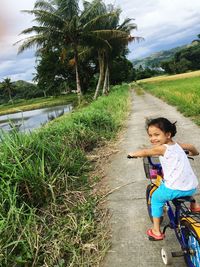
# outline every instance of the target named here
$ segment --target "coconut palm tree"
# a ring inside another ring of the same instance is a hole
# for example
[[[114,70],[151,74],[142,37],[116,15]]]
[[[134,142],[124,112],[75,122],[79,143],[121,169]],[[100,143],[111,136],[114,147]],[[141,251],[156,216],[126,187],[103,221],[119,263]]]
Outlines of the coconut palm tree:
[[[116,11],[107,11],[104,3],[100,0],[94,0],[92,3],[84,2],[84,10],[81,12],[78,5],[78,0],[37,0],[33,10],[27,10],[23,12],[34,15],[38,25],[24,30],[21,34],[29,34],[35,33],[35,35],[27,38],[18,42],[22,43],[19,48],[19,53],[33,46],[37,46],[37,53],[41,52],[50,47],[52,50],[60,51],[61,60],[65,60],[67,52],[72,49],[74,58],[69,62],[75,66],[77,94],[80,100],[82,94],[81,89],[81,85],[79,71],[79,54],[83,52],[83,47],[96,49],[99,55],[100,73],[100,80],[102,84],[102,77],[101,73],[104,73],[104,67],[100,66],[104,63],[105,52],[112,48],[109,42],[112,39],[128,40],[128,33],[122,29],[110,28],[109,21],[113,21],[116,16]]]
[[[38,25],[29,28],[22,31],[21,34],[36,34],[34,35],[19,41],[15,44],[22,43],[19,48],[18,53],[21,53],[25,50],[34,46],[38,47],[37,48],[37,55],[40,55],[41,52],[50,47],[54,50],[60,50],[61,60],[64,60],[67,49],[73,49],[75,66],[76,78],[77,93],[80,100],[82,94],[81,89],[78,66],[78,55],[79,33],[80,29],[78,0],[38,0],[35,4],[33,10],[26,10],[22,11],[35,16],[35,20]]]
[[[3,80],[2,85],[2,89],[3,89],[8,92],[9,98],[9,99],[11,102],[12,103],[13,103],[12,96],[11,97],[13,88],[13,83],[12,83],[10,78],[6,78],[4,79]]]
[[[131,37],[130,33],[132,29],[136,29],[136,24],[131,23],[132,19],[127,19],[119,26],[119,18],[121,11],[120,9],[115,9],[113,5],[106,6],[101,0],[96,0],[90,3],[85,2],[85,8],[84,13],[87,13],[87,18],[89,22],[85,24],[85,30],[89,30],[91,34],[89,39],[87,35],[88,44],[90,44],[90,52],[98,58],[99,66],[99,77],[94,96],[94,99],[96,99],[99,93],[100,88],[104,85],[104,93],[106,87],[107,89],[109,82],[109,72],[108,61],[112,59],[108,56],[113,50],[113,45],[116,47],[115,50],[119,55],[121,51],[126,47],[129,41],[133,40],[140,39],[139,37]],[[118,51],[117,48],[116,43],[118,43]]]
[[[100,88],[103,87],[103,94],[106,94],[109,90],[109,64],[115,56],[119,56],[122,52],[126,50],[128,43],[132,41],[139,41],[143,39],[142,37],[131,36],[131,31],[137,29],[137,25],[134,23],[132,23],[132,19],[126,18],[120,25],[119,22],[121,11],[119,8],[115,9],[113,5],[109,5],[105,12],[110,13],[114,16],[108,16],[104,23],[104,27],[108,29],[109,34],[105,36],[104,40],[110,45],[98,47],[98,51],[99,65],[100,73],[98,83],[94,95],[94,99],[96,99],[99,93]],[[116,34],[110,34],[111,32]]]
[[[21,34],[30,34],[34,33],[35,35],[19,41],[16,43],[22,43],[19,48],[18,52],[21,53],[25,50],[33,46],[37,46],[37,52],[41,52],[50,47],[54,50],[59,50],[61,55],[61,60],[65,60],[66,52],[72,49],[74,53],[74,57],[72,61],[75,67],[77,93],[80,99],[82,94],[81,89],[80,77],[79,72],[79,64],[78,59],[79,49],[82,44],[86,45],[86,42],[91,39],[97,38],[100,33],[97,30],[96,26],[99,19],[95,20],[93,16],[91,11],[94,6],[88,8],[85,2],[85,10],[81,13],[78,6],[78,0],[38,0],[35,4],[33,10],[25,10],[24,12],[31,14],[35,16],[35,20],[38,25],[29,28],[22,31]],[[104,17],[104,14],[101,19],[101,21]]]

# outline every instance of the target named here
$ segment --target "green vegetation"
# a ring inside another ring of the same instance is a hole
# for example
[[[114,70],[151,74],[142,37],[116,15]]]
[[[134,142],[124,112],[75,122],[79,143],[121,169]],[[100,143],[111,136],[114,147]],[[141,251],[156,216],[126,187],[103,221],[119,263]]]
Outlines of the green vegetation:
[[[186,47],[175,53],[174,57],[170,60],[166,61],[161,64],[161,66],[167,73],[172,74],[185,73],[183,72],[198,70],[200,69],[200,63],[199,59],[200,55],[200,33],[198,36],[199,39],[193,41],[192,44]]]
[[[185,45],[183,46],[177,47],[167,50],[156,52],[147,57],[141,59],[137,59],[133,61],[133,64],[134,68],[138,69],[140,66],[144,69],[149,68],[156,68],[160,67],[162,62],[165,61],[169,60],[173,58],[176,52],[178,52],[182,49],[186,47]]]
[[[22,111],[32,110],[42,108],[58,105],[73,104],[75,107],[77,104],[77,99],[75,94],[69,94],[61,96],[57,97],[53,97],[35,98],[27,100],[22,99],[20,100],[15,100],[13,104],[9,103],[0,105],[0,115],[8,114],[17,112]]]
[[[37,85],[35,84],[23,81],[20,80],[12,83],[10,78],[6,78],[0,84],[0,104],[10,103],[8,104],[14,103],[20,99],[29,99],[39,97],[43,97],[44,95],[44,93],[38,89]]]
[[[149,67],[143,68],[141,65],[139,68],[135,70],[135,81],[138,80],[144,79],[157,76],[162,75],[163,75],[163,71],[158,69],[154,69],[148,68]]]
[[[121,10],[115,7],[111,4],[107,5],[100,0],[93,0],[92,2],[84,1],[82,10],[80,9],[78,0],[44,0],[38,0],[35,4],[33,10],[26,10],[25,12],[35,17],[36,25],[22,31],[22,34],[27,34],[30,36],[23,40],[20,40],[19,53],[36,45],[37,53],[36,52],[38,65],[36,69],[37,73],[34,80],[38,82],[38,87],[48,95],[55,91],[70,90],[75,88],[80,101],[84,92],[90,88],[94,89],[96,83],[96,88],[94,94],[94,99],[96,99],[100,93],[108,95],[110,82],[111,63],[117,58],[121,58],[127,61],[125,56],[128,52],[127,46],[129,42],[136,40],[140,40],[141,38],[131,36],[131,31],[137,28],[136,24],[132,23],[132,19],[127,18],[120,24],[120,18]]]
[[[186,116],[192,117],[200,125],[200,76],[199,72],[194,72],[194,76],[198,74],[198,77],[192,77],[192,73],[189,75],[185,74],[179,75],[175,75],[170,79],[166,79],[169,77],[165,77],[157,79],[151,79],[138,82],[144,89],[158,97],[164,100],[170,104],[177,106],[178,110]]]
[[[176,74],[188,72],[198,70],[200,69],[200,63],[199,59],[200,55],[200,34],[197,35],[198,39],[193,40],[191,44],[186,45],[168,50],[155,53],[148,57],[144,58],[140,60],[136,60],[132,63],[135,69],[135,80],[138,80],[166,74]]]
[[[109,245],[107,241],[105,215],[99,205],[100,197],[92,191],[98,180],[89,177],[89,172],[93,167],[85,155],[94,148],[116,136],[117,132],[121,127],[129,109],[129,94],[128,85],[114,87],[109,97],[101,97],[90,105],[75,112],[58,118],[39,130],[28,135],[24,135],[17,133],[10,135],[5,134],[0,145],[0,231],[1,235],[0,246],[0,266],[75,266],[98,266],[100,261]]]
[[[1,85],[1,89],[7,93],[8,93],[9,101],[12,102],[13,102],[12,98],[11,93],[13,89],[13,85],[10,78],[5,78],[2,83]]]

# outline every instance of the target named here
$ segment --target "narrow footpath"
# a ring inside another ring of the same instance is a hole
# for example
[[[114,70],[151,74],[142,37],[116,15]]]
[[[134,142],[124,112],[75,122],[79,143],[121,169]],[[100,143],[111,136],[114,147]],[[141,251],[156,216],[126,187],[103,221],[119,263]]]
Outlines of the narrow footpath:
[[[147,213],[145,197],[145,189],[148,182],[144,175],[142,159],[126,159],[128,152],[150,145],[148,139],[145,129],[145,119],[148,117],[156,117],[161,116],[166,117],[173,122],[177,120],[177,134],[174,139],[180,142],[190,143],[195,144],[200,152],[200,127],[196,126],[190,119],[186,118],[177,111],[175,107],[170,106],[159,99],[154,97],[149,94],[138,95],[133,91],[133,99],[131,112],[127,122],[127,128],[119,142],[117,148],[119,152],[111,157],[110,161],[105,168],[105,171],[110,190],[120,187],[118,190],[114,190],[108,197],[107,204],[111,214],[112,245],[100,267],[163,267],[164,265],[160,256],[160,251],[161,247],[166,246],[172,249],[172,251],[178,251],[179,247],[173,232],[168,228],[165,240],[153,242],[148,240],[146,230],[151,227],[151,223],[148,217]],[[200,155],[192,164],[196,174],[200,179]],[[174,258],[173,267],[185,267],[184,258]],[[199,201],[199,189],[196,197]]]

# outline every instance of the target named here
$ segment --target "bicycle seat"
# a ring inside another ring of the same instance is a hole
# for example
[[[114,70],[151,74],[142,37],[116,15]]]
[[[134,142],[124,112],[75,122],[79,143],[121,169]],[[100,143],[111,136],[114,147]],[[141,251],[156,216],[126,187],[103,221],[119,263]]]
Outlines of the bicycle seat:
[[[186,202],[191,202],[189,203],[195,202],[195,199],[191,196],[184,196],[186,197],[182,197],[176,198],[172,200],[173,204],[178,204]]]

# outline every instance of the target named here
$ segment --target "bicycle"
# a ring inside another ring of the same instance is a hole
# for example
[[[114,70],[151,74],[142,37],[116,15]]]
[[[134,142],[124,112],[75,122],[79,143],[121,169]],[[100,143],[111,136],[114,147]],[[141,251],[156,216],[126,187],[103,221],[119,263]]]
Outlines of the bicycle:
[[[168,224],[164,226],[163,233],[169,228],[173,229],[176,237],[180,245],[181,250],[176,252],[171,252],[168,248],[164,247],[161,248],[161,255],[164,265],[171,265],[173,257],[178,257],[183,256],[188,267],[200,267],[200,214],[194,213],[187,207],[186,203],[190,203],[195,202],[194,197],[181,197],[166,202],[165,208],[167,211],[169,222]],[[143,159],[144,170],[146,176],[150,181],[146,189],[146,199],[148,214],[152,222],[151,209],[151,197],[153,193],[160,184],[163,176],[162,169],[161,165],[157,157],[148,157]],[[160,220],[163,221],[163,216]]]

